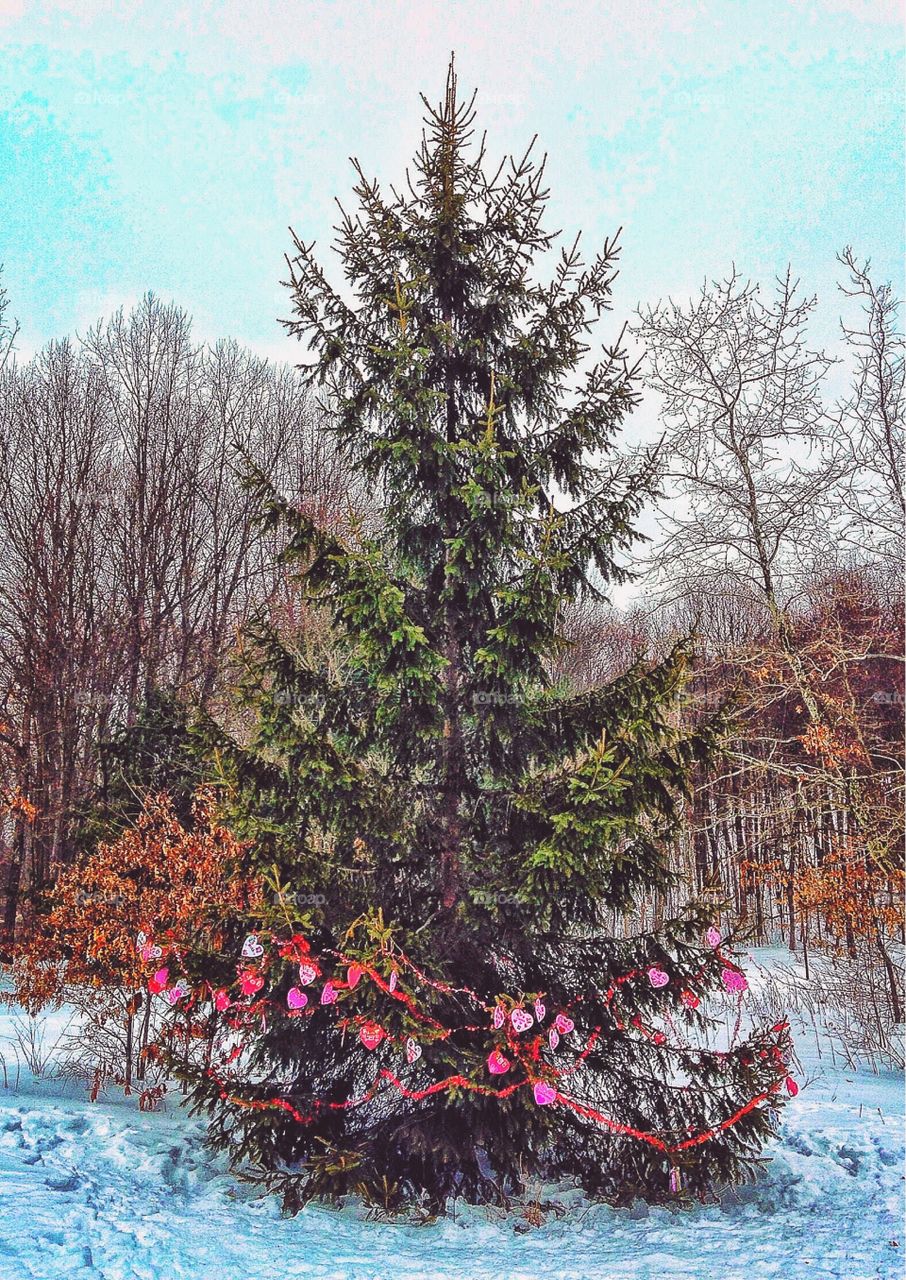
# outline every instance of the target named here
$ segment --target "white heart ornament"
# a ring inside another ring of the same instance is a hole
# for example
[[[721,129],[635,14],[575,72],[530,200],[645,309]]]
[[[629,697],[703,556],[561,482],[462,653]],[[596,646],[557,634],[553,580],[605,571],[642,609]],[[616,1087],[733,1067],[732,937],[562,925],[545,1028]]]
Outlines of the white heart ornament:
[[[263,947],[259,942],[257,934],[253,933],[247,936],[242,946],[241,955],[244,958],[257,958],[263,955]]]
[[[549,1030],[548,1037],[549,1043],[551,1050],[555,1050],[559,1044],[560,1036],[556,1028],[552,1026]]]
[[[510,1018],[513,1028],[519,1033],[526,1031],[534,1024],[534,1019],[527,1011],[521,1008],[515,1008],[511,1013]]]
[[[299,966],[298,972],[300,984],[303,986],[311,984],[316,979],[318,972],[314,966],[308,963],[304,963]]]
[[[398,981],[398,974],[396,970],[393,970],[388,981],[388,989],[392,994],[396,989]]]
[[[417,1061],[422,1056],[422,1048],[420,1044],[411,1037],[406,1040],[406,1055],[407,1061],[410,1065]]]
[[[546,1014],[546,1007],[542,1001],[539,999],[534,1002],[534,1011],[536,1020],[540,1023],[544,1018]]]
[[[492,1017],[492,1024],[495,1029],[499,1029],[503,1024],[505,1017],[503,1008],[499,1005],[496,1005]]]

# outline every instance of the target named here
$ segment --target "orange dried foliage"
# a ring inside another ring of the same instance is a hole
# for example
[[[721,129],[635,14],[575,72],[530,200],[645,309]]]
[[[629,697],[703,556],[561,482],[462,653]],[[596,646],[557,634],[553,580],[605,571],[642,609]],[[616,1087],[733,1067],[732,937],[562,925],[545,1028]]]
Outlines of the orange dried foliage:
[[[136,940],[140,931],[156,941],[178,947],[201,942],[217,947],[222,920],[259,902],[261,884],[239,877],[242,846],[230,830],[218,822],[212,793],[201,789],[194,802],[191,829],[182,826],[167,795],[150,796],[134,827],[61,873],[51,895],[51,909],[17,951],[13,973],[17,1000],[33,1012],[61,996],[63,983],[137,991],[143,987],[155,963],[142,960]]]
[[[826,856],[819,866],[801,866],[791,873],[778,860],[760,863],[747,860],[741,866],[743,878],[784,890],[792,884],[795,908],[803,917],[814,911],[819,913],[831,938],[840,941],[852,937],[874,938],[880,932],[891,937],[902,925],[902,901],[906,879],[902,871],[881,871],[862,854],[852,848],[842,848]]]

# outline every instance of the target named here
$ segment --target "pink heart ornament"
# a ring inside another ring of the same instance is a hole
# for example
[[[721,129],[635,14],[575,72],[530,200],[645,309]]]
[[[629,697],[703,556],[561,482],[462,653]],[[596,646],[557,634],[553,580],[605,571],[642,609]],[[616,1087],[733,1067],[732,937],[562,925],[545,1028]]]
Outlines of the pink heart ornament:
[[[573,1031],[575,1025],[572,1019],[560,1012],[555,1019],[555,1026],[560,1035],[567,1035]]]
[[[554,1102],[556,1098],[556,1090],[548,1083],[539,1081],[534,1086],[533,1090],[535,1102],[540,1106],[548,1105]]]
[[[488,1069],[491,1074],[498,1075],[505,1074],[510,1068],[510,1062],[498,1049],[494,1049],[489,1056],[487,1060]]]
[[[710,926],[706,933],[706,940],[709,946],[716,949],[720,944],[722,940],[721,931],[714,926]]]
[[[322,991],[320,998],[320,1005],[329,1005],[335,1002],[337,998],[337,993],[336,989],[331,982],[327,982]]]
[[[534,1022],[532,1015],[522,1008],[516,1008],[511,1011],[510,1018],[511,1023],[516,1033],[521,1033],[530,1029]]]
[[[721,980],[726,990],[730,992],[744,992],[748,987],[747,980],[743,974],[735,970],[728,968],[724,968],[721,972]]]
[[[307,1005],[308,1001],[307,995],[297,987],[292,987],[287,994],[287,1004],[290,1009],[302,1009]]]
[[[657,988],[663,987],[669,983],[669,975],[664,971],[655,966],[651,966],[647,972],[652,987]]]

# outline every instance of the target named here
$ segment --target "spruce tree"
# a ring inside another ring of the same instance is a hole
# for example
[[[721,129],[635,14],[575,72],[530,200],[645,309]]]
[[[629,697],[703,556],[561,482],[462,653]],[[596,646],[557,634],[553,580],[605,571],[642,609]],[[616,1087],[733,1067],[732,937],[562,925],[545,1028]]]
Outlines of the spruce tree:
[[[555,258],[555,236],[545,228],[544,165],[531,152],[492,170],[473,131],[474,105],[459,100],[452,63],[443,103],[427,110],[425,133],[404,189],[385,192],[356,165],[355,212],[341,211],[336,243],[346,286],[332,288],[309,246],[297,239],[289,261],[294,333],[314,355],[309,367],[344,459],[382,497],[381,527],[329,531],[254,475],[267,521],[288,530],[287,556],[324,628],[295,638],[258,624],[247,696],[254,728],[242,742],[221,733],[216,758],[231,788],[233,821],[248,844],[249,869],[271,884],[267,907],[230,927],[219,955],[183,956],[185,967],[214,994],[224,1048],[191,1078],[195,1104],[211,1113],[211,1138],[282,1189],[287,1204],[358,1189],[385,1202],[441,1205],[451,1193],[505,1202],[531,1176],[575,1178],[588,1192],[623,1201],[701,1192],[748,1173],[773,1126],[790,1048],[782,1024],[715,1052],[704,1048],[706,993],[745,982],[714,929],[713,906],[695,904],[649,933],[625,928],[638,894],[669,882],[666,855],[694,769],[714,747],[715,725],[688,725],[678,711],[688,654],[681,644],[662,661],[640,661],[608,686],[578,693],[551,676],[563,644],[564,610],[620,581],[647,481],[617,464],[614,437],[637,399],[636,376],[617,345],[593,357],[590,332],[609,305],[618,252],[615,241],[585,264],[577,241]]]

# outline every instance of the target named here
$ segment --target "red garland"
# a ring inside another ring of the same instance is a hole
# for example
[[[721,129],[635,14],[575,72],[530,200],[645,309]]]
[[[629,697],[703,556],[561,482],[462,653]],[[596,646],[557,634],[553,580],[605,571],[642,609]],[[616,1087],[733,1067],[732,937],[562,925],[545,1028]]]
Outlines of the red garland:
[[[217,1083],[221,1099],[237,1106],[254,1109],[276,1108],[287,1112],[298,1124],[311,1125],[322,1110],[346,1110],[363,1105],[375,1097],[382,1081],[387,1081],[405,1098],[416,1101],[457,1089],[504,1100],[525,1087],[533,1087],[543,1082],[532,1067],[541,1061],[542,1034],[525,1041],[518,1039],[508,1017],[505,1034],[510,1051],[525,1071],[525,1077],[497,1090],[457,1073],[420,1090],[407,1087],[389,1068],[380,1068],[377,1080],[363,1095],[340,1102],[316,1100],[306,1116],[284,1097],[248,1100],[233,1094],[212,1066],[205,1073]],[[618,1133],[646,1143],[670,1155],[708,1141],[737,1122],[780,1090],[783,1081],[779,1080],[767,1092],[759,1093],[721,1123],[672,1145],[656,1135],[618,1121],[550,1086],[550,1101],[570,1108],[573,1112]],[[387,983],[374,966],[336,951],[328,952],[344,964],[357,967],[362,975],[367,975],[383,993],[403,1004],[414,1019],[433,1029],[436,1039],[447,1039],[455,1030],[422,1012],[411,995]],[[474,991],[429,979],[403,952],[394,952],[394,961],[403,964],[423,983],[444,994],[464,994],[489,1015],[496,1006],[488,1007]],[[560,1068],[544,1062],[544,1076],[559,1080],[574,1073],[587,1058],[602,1033],[602,1026],[595,1026],[571,1066]],[[646,976],[648,971],[635,969],[617,978],[603,997],[619,1031],[628,1029],[613,1006],[619,986],[635,978]],[[308,943],[297,934],[289,942],[279,943],[281,957],[296,960],[301,955],[309,957]],[[262,1008],[277,1004],[265,996],[247,1005],[233,1006],[238,1013],[257,1015]],[[631,1025],[660,1047],[666,1043],[663,1033],[651,1031],[635,1016]],[[371,1020],[359,1014],[341,1020],[341,1027],[370,1025]],[[775,1044],[772,1055],[780,1070],[786,1075],[784,1056]],[[715,948],[714,956],[726,968],[742,971]],[[225,1060],[224,1066],[238,1059],[245,1045],[235,1046]],[[315,1007],[289,1011],[287,1017],[312,1016]],[[236,1030],[244,1029],[240,1016],[227,1019]],[[481,1033],[491,1028],[482,1025],[458,1028]],[[787,1078],[787,1088],[792,1096],[798,1091],[794,1081]],[[338,979],[331,984],[337,990],[351,987]],[[693,984],[707,972],[704,966],[693,979]],[[399,1041],[374,1023],[388,1040]],[[772,1030],[782,1032],[787,1024],[781,1021]],[[582,1002],[581,998],[571,1002],[566,1008]]]

